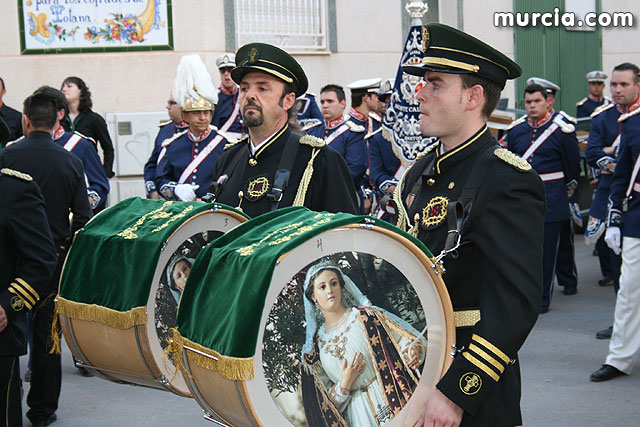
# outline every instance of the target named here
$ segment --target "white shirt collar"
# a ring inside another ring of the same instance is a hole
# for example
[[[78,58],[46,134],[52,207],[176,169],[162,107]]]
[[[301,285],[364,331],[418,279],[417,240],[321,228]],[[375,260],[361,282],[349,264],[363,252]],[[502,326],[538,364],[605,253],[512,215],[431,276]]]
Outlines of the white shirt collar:
[[[261,143],[257,146],[253,146],[255,145],[250,141],[250,146],[251,154],[254,155],[258,150],[269,142],[276,134],[280,132],[281,129],[278,129],[277,131],[272,134]]]

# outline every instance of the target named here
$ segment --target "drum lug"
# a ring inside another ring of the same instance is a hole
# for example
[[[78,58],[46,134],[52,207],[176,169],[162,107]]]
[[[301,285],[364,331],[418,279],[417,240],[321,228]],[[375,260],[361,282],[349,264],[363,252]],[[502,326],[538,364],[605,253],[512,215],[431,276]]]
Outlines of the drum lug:
[[[360,226],[361,228],[372,229],[375,224],[375,220],[371,218],[367,217],[362,221],[365,223],[360,223]]]

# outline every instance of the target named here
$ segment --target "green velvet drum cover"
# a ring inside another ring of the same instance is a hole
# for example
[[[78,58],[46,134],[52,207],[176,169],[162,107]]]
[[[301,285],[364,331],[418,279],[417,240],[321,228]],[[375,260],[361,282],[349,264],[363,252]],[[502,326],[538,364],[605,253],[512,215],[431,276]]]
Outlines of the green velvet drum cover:
[[[393,361],[391,371],[407,364],[401,357],[401,349],[420,344],[424,350],[422,363],[410,373],[413,382],[402,385],[404,392],[402,404],[386,406],[383,412],[392,425],[417,421],[420,406],[443,371],[454,336],[453,317],[450,301],[432,254],[420,241],[386,222],[370,217],[338,213],[314,212],[302,207],[290,207],[262,215],[240,225],[206,247],[193,265],[178,311],[174,336],[174,355],[182,358],[181,366],[190,375],[189,386],[201,407],[216,421],[236,425],[262,424],[267,425],[315,425],[307,416],[307,402],[313,399],[309,390],[304,391],[304,379],[325,369],[320,363],[307,362],[306,332],[310,325],[306,320],[305,279],[307,272],[326,264],[332,265],[352,283],[342,294],[349,294],[348,311],[359,320],[354,328],[366,328],[371,345],[366,352],[380,359],[371,366]],[[248,394],[237,393],[243,410],[234,412],[219,395],[235,388]],[[375,368],[380,391],[390,387],[384,370]],[[336,417],[337,425],[354,425],[346,411]],[[390,338],[385,350],[374,348],[380,340],[374,334]],[[317,389],[315,397],[319,399],[329,391]],[[377,332],[367,329],[366,325],[379,325]],[[225,381],[229,381],[229,389],[221,390]]]

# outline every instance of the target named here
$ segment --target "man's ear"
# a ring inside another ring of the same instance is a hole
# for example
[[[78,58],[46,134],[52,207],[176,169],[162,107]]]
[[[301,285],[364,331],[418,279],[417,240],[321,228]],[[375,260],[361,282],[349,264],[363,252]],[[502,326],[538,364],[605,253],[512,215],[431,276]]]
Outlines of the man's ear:
[[[283,104],[283,108],[286,110],[292,109],[296,101],[296,98],[295,93],[291,92],[284,96]]]
[[[468,90],[467,105],[467,110],[474,110],[477,108],[482,108],[485,100],[485,95],[484,88],[480,85],[474,85]]]

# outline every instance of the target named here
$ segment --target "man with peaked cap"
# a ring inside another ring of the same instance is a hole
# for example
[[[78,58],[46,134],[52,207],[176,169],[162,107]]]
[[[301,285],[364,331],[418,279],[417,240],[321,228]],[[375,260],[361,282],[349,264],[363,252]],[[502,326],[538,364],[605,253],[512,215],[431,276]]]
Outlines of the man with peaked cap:
[[[369,165],[371,182],[378,193],[379,204],[378,205],[378,216],[384,219],[388,219],[388,215],[384,215],[384,209],[387,202],[394,192],[400,177],[404,171],[398,158],[394,153],[391,141],[388,138],[394,137],[389,133],[384,133],[381,127],[374,132],[368,140],[369,156]],[[393,90],[395,79],[388,79],[381,82],[378,94],[378,100],[380,105],[379,112],[383,115],[390,98],[391,94]]]
[[[559,286],[563,288],[564,295],[573,295],[577,293],[577,269],[575,261],[575,256],[574,233],[571,221],[564,222],[560,231],[557,253],[555,260],[555,275]],[[572,117],[563,111],[555,112],[553,107],[555,101],[556,93],[560,91],[560,87],[551,81],[537,77],[532,77],[527,80],[527,86],[536,84],[542,86],[547,93],[546,100],[547,109],[552,114],[552,118],[558,115],[562,116],[561,120],[565,122],[569,125],[574,125],[578,122]],[[578,175],[575,180],[567,183],[568,190],[571,194],[568,199],[570,218],[579,227],[583,227],[583,221],[578,202],[577,195]],[[553,204],[547,201],[548,212]],[[578,144],[577,137],[574,142]]]
[[[365,139],[369,138],[371,134],[381,126],[382,119],[378,111],[378,92],[381,81],[380,77],[355,81],[346,86],[351,92],[351,107],[349,113],[350,119],[359,125],[364,126],[365,130]]]
[[[47,220],[44,201],[38,186],[29,175],[14,170],[2,168],[0,172],[0,258],[0,426],[22,426],[20,366],[19,356],[26,354],[27,346],[27,313],[41,298],[56,264],[55,250]]]
[[[594,112],[596,108],[610,104],[612,100],[602,94],[605,87],[605,83],[608,77],[607,74],[599,70],[595,70],[586,74],[587,84],[589,95],[576,103],[577,110],[576,117],[589,117]]]
[[[443,277],[456,313],[456,351],[451,365],[425,403],[417,426],[513,426],[522,424],[520,405],[521,386],[517,353],[537,319],[541,295],[541,261],[544,212],[544,189],[540,179],[527,162],[498,146],[486,124],[499,99],[506,80],[520,76],[521,70],[517,64],[494,48],[467,34],[449,26],[435,23],[423,27],[423,58],[420,64],[402,66],[404,72],[423,77],[426,83],[417,95],[420,105],[420,127],[422,134],[439,137],[439,141],[421,155],[402,177],[394,194],[399,213],[397,224],[424,242],[433,254],[442,256]]]
[[[212,173],[215,162],[222,152],[224,146],[228,141],[225,133],[210,124],[215,105],[218,100],[216,91],[209,74],[199,55],[186,55],[181,58],[178,68],[173,91],[173,95],[181,109],[184,122],[188,122],[188,128],[175,134],[170,138],[165,140],[161,145],[167,150],[159,161],[156,173],[156,183],[162,196],[168,200],[192,201],[205,195],[212,182]]]
[[[215,126],[231,138],[240,138],[246,135],[247,130],[239,110],[238,99],[238,87],[231,77],[231,72],[235,66],[235,55],[232,53],[226,53],[216,58],[216,64],[219,71],[221,82],[218,93],[218,100],[211,124]]]
[[[355,123],[349,118],[345,117],[344,112],[346,106],[345,91],[340,85],[328,84],[321,89],[321,103],[324,122],[311,124],[304,128],[307,134],[323,139],[329,147],[340,153],[348,165],[359,199],[360,213],[364,213],[364,203],[368,180],[366,176],[368,164],[367,146],[364,140],[364,127]]]
[[[164,198],[158,193],[155,182],[157,165],[166,152],[162,145],[164,141],[170,139],[175,133],[183,131],[188,127],[188,123],[182,119],[182,110],[171,94],[167,102],[166,107],[170,120],[159,124],[159,130],[154,143],[154,147],[150,156],[144,167],[143,173],[145,182],[145,186],[146,198],[161,200]]]
[[[297,125],[297,118],[293,108],[297,97],[306,92],[308,85],[307,77],[297,61],[283,50],[265,43],[250,43],[240,48],[236,54],[237,67],[232,70],[232,77],[240,87],[239,101],[240,109],[248,129],[249,136],[228,146],[215,164],[214,181],[211,191],[217,201],[232,206],[236,206],[252,217],[283,207],[301,205],[317,211],[358,213],[357,204],[353,183],[346,162],[337,152],[327,147],[323,140],[309,135],[302,136],[294,130]]]
[[[564,116],[549,109],[548,90],[539,84],[531,84],[525,89],[524,96],[527,116],[511,124],[503,139],[507,144],[508,149],[528,161],[544,182],[546,193],[546,201],[547,209],[544,228],[543,269],[543,295],[540,309],[543,314],[548,311],[553,292],[553,276],[557,275],[559,285],[564,285],[563,293],[568,296],[577,293],[577,279],[574,267],[571,222],[571,215],[569,207],[569,200],[575,190],[580,170],[580,154],[574,125],[564,120]],[[563,248],[562,241],[563,237],[570,242],[569,250]],[[566,274],[568,269],[571,274]]]

